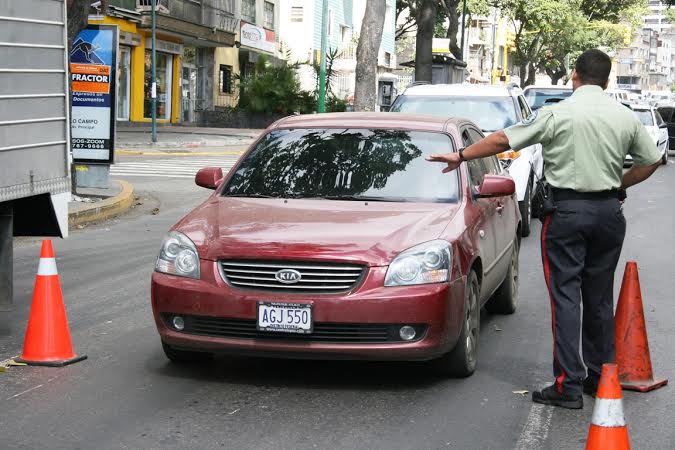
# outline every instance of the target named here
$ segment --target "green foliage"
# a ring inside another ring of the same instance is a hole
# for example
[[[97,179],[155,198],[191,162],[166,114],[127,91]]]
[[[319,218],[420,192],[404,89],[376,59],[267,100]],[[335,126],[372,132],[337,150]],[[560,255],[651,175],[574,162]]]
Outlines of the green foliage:
[[[297,111],[302,112],[310,112],[302,109],[307,105],[303,105],[300,86],[296,76],[297,64],[289,64],[278,66],[273,66],[265,56],[261,56],[255,66],[254,74],[246,78],[239,78],[240,84],[240,96],[239,107],[253,113],[278,114],[289,114]]]
[[[347,108],[347,103],[346,101],[335,96],[331,95],[332,96],[328,96],[326,103],[326,112],[345,112]]]

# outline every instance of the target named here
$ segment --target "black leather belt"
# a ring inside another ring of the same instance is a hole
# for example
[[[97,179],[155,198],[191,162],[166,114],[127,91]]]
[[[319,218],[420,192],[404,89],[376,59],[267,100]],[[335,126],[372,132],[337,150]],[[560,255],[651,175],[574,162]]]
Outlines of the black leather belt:
[[[569,189],[552,188],[553,198],[555,201],[576,200],[597,200],[615,198],[619,199],[619,190],[616,189],[610,190],[591,192],[581,192]]]

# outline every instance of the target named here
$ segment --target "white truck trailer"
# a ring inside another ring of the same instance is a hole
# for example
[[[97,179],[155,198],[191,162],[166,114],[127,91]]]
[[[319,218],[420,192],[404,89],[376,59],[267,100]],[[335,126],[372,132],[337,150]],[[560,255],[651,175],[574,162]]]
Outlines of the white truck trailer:
[[[13,237],[18,236],[49,236],[66,237],[68,232],[68,203],[71,189],[70,178],[68,71],[68,55],[65,0],[0,0],[0,311],[11,309],[13,292]]]

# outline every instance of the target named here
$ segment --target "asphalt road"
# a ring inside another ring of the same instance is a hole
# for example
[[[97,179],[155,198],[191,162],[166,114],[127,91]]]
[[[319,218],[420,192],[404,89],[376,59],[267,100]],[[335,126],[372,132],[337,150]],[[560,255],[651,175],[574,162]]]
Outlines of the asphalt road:
[[[521,301],[519,311],[510,317],[482,315],[478,371],[469,379],[444,379],[433,374],[425,363],[328,362],[221,357],[206,366],[176,367],[164,357],[152,318],[149,297],[150,276],[163,233],[185,213],[208,196],[209,192],[194,186],[189,178],[164,178],[134,175],[128,177],[140,194],[139,205],[128,214],[110,222],[73,231],[69,239],[54,242],[75,351],[89,356],[87,360],[64,368],[19,367],[0,374],[0,448],[180,448],[293,449],[301,448],[382,449],[568,449],[583,448],[594,402],[587,397],[584,411],[569,411],[532,405],[530,398],[513,391],[532,390],[551,381],[550,308],[542,276],[538,244],[539,222],[521,249]],[[626,208],[629,229],[615,288],[617,294],[625,260],[638,260],[655,373],[661,376],[675,377],[672,343],[675,336],[675,281],[671,274],[674,251],[672,194],[675,190],[675,167],[670,163],[644,185],[632,190]],[[674,388],[670,386],[649,394],[625,393],[625,410],[633,449],[666,449],[675,447]],[[0,360],[20,354],[39,254],[39,240],[20,240],[15,247],[15,312],[0,315]],[[188,165],[189,159],[176,158],[177,165]],[[151,160],[127,158],[133,162]]]

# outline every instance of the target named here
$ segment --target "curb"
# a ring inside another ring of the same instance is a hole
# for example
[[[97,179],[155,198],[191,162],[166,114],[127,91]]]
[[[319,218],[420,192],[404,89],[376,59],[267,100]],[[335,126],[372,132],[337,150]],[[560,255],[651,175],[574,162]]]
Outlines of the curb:
[[[112,197],[93,204],[88,204],[77,207],[70,211],[68,221],[70,227],[106,220],[127,211],[133,203],[134,199],[134,190],[132,185],[126,181],[120,180],[113,180],[113,182],[121,185],[122,189],[120,193]]]

